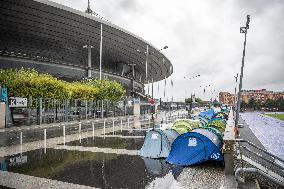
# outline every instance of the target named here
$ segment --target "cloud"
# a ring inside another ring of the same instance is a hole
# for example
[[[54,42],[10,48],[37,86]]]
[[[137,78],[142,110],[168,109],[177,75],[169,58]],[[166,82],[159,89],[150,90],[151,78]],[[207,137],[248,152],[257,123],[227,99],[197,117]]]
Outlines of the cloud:
[[[220,0],[205,0],[201,1],[185,0],[180,0],[175,2],[168,0],[115,0],[91,1],[93,10],[105,17],[111,22],[128,30],[147,40],[158,48],[168,45],[170,47],[163,52],[171,61],[174,67],[174,73],[172,76],[174,83],[174,89],[168,86],[167,91],[168,100],[174,94],[174,100],[182,100],[187,97],[194,91],[197,96],[207,99],[216,97],[220,91],[224,91],[233,92],[235,87],[234,77],[233,76],[240,72],[244,35],[239,33],[239,27],[244,26],[246,21],[246,15],[250,13],[251,17],[250,29],[248,31],[243,83],[245,89],[255,89],[266,88],[269,90],[284,91],[284,55],[283,51],[284,47],[284,1],[278,0],[273,0],[269,1],[265,0],[230,0],[226,1]],[[82,5],[81,0],[53,0],[79,10],[85,11],[86,5]],[[154,92],[156,97],[163,97],[163,91],[161,86],[164,86],[164,81],[161,81],[159,94],[156,87]],[[185,80],[183,76],[194,76],[198,74],[202,77],[190,80]],[[209,84],[212,85],[204,95],[202,88],[203,87]]]

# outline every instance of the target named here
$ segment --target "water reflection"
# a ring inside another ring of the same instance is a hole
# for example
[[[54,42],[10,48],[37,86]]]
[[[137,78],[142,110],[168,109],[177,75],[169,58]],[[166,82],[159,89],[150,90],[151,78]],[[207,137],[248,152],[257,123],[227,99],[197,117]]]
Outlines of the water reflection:
[[[65,145],[70,146],[74,146],[93,147],[107,148],[120,149],[135,150],[139,150],[142,146],[144,142],[144,139],[142,138],[126,138],[106,137],[90,137],[88,138],[80,139],[78,140],[66,143],[65,144]]]
[[[156,160],[134,156],[111,154],[62,150],[48,149],[45,155],[43,148],[29,152],[23,153],[23,156],[27,158],[20,162],[15,164],[10,162],[11,158],[14,160],[20,155],[18,154],[14,156],[6,157],[4,160],[7,166],[8,171],[40,177],[48,178],[72,183],[96,187],[103,188],[143,188],[154,183],[158,178],[162,178],[162,183],[173,183],[173,181],[180,173],[182,168],[173,166],[165,163],[165,160]]]

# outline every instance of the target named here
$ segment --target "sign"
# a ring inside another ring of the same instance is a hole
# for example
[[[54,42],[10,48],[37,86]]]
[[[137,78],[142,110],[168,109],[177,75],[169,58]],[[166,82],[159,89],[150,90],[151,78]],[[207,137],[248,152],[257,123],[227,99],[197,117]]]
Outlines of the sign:
[[[7,88],[3,86],[1,88],[1,102],[7,102]]]
[[[139,104],[140,102],[140,98],[133,98],[133,103],[135,104]]]
[[[13,97],[9,97],[8,102],[8,106],[11,107],[27,107],[27,98]]]
[[[154,133],[152,133],[151,139],[155,140],[158,139],[158,134]]]
[[[152,105],[156,104],[155,103],[154,99],[149,99],[149,103]]]
[[[189,138],[188,145],[189,146],[197,146],[197,142],[196,138]]]

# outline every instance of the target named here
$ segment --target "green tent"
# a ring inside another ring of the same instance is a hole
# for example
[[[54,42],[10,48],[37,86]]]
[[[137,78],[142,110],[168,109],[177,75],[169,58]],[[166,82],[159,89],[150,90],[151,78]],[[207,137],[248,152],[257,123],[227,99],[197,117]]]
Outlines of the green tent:
[[[226,125],[223,121],[219,120],[215,120],[210,123],[206,125],[209,127],[212,127],[218,130],[222,133],[224,133]]]
[[[190,131],[194,129],[199,127],[201,124],[200,125],[200,121],[196,120],[186,119],[181,119],[183,120],[178,120],[173,124],[172,129],[176,130],[179,134],[182,134]]]

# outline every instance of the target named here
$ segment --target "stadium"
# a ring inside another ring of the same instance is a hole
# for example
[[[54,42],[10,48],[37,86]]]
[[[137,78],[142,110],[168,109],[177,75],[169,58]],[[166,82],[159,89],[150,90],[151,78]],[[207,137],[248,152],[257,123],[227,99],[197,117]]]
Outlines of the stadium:
[[[172,65],[168,58],[158,49],[143,39],[122,28],[102,19],[90,14],[92,12],[88,6],[86,12],[79,11],[48,0],[1,0],[0,7],[0,69],[15,68],[33,68],[42,73],[49,73],[54,76],[67,81],[79,80],[93,78],[100,78],[100,69],[101,71],[101,78],[106,78],[119,81],[126,89],[128,94],[132,93],[136,96],[143,96],[144,92],[144,84],[154,81],[158,81],[170,76],[172,73]]]

